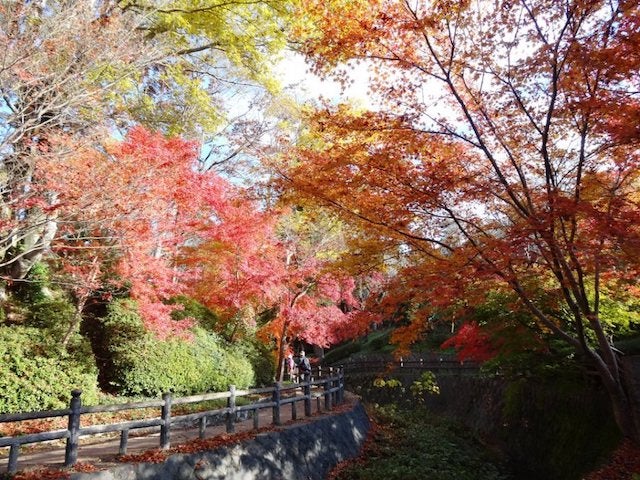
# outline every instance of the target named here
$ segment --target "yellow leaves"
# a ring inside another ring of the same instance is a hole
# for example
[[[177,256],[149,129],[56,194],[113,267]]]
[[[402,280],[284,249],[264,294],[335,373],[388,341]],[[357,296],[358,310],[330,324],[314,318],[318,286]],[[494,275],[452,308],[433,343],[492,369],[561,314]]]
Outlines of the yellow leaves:
[[[268,72],[268,65],[275,61],[276,57],[286,45],[286,27],[290,13],[287,0],[276,5],[265,2],[233,2],[222,5],[218,2],[210,0],[195,3],[190,0],[173,0],[158,11],[155,29],[161,32],[173,32],[179,42],[196,48],[211,41],[211,46],[218,51],[222,51],[228,60],[250,78],[266,82],[270,88],[275,88]]]

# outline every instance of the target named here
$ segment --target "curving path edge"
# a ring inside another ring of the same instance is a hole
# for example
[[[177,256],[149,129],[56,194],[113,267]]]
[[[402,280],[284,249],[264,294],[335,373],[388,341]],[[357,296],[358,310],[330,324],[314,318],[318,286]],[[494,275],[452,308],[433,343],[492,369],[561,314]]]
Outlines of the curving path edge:
[[[162,463],[131,463],[92,473],[71,473],[71,480],[275,480],[323,480],[332,468],[340,462],[358,455],[369,431],[370,423],[365,410],[358,400],[352,399],[336,413],[325,415],[260,433],[236,443],[197,453],[171,455]]]

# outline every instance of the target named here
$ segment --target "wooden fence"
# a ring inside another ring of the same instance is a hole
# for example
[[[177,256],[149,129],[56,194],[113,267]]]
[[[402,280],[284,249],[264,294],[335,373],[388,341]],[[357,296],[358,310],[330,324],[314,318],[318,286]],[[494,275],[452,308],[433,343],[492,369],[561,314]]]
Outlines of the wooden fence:
[[[273,425],[281,425],[280,414],[282,407],[290,403],[292,418],[296,418],[296,404],[303,403],[305,416],[310,416],[312,412],[312,398],[317,400],[319,409],[323,398],[325,411],[344,401],[344,374],[341,368],[325,368],[323,372],[314,371],[308,381],[284,386],[277,382],[271,387],[243,390],[236,390],[235,386],[230,386],[229,391],[174,398],[171,393],[164,394],[161,399],[116,405],[82,406],[80,390],[73,390],[70,405],[67,409],[0,415],[0,423],[61,417],[68,417],[68,428],[64,429],[9,437],[0,437],[0,447],[10,447],[7,468],[8,473],[16,473],[21,445],[66,439],[64,466],[72,466],[77,462],[80,437],[120,431],[119,455],[126,455],[129,431],[137,429],[160,429],[160,449],[170,448],[171,428],[175,425],[198,422],[200,438],[204,438],[208,419],[224,417],[227,433],[234,433],[234,425],[240,415],[245,412],[253,418],[253,429],[259,429],[259,410],[271,408]],[[84,414],[127,411],[157,407],[161,411],[158,417],[115,423],[82,427],[81,418]],[[226,398],[226,407],[182,415],[172,415],[172,407]],[[246,396],[250,403],[238,406],[237,399]]]
[[[414,358],[410,360],[390,360],[385,358],[346,362],[342,363],[341,366],[346,376],[365,376],[390,374],[397,375],[408,375],[412,376],[418,374],[423,371],[432,371],[438,375],[476,375],[479,371],[479,367],[477,363],[467,361],[463,362],[449,358],[443,357],[442,359],[426,358]]]

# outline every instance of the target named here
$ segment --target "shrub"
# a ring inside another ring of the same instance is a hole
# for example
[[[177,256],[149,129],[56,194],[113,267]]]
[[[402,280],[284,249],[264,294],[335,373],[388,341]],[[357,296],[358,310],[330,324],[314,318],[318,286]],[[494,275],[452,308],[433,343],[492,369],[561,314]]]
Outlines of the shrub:
[[[233,344],[231,347],[233,351],[247,359],[251,364],[255,377],[255,386],[267,386],[273,383],[275,376],[275,362],[272,352],[268,346],[257,340],[246,340],[241,343]]]
[[[135,303],[127,300],[114,302],[110,307],[108,315],[103,321],[105,337],[111,339],[107,349],[111,356],[110,371],[111,384],[119,394],[137,396],[157,396],[166,392],[172,392],[177,395],[186,395],[208,391],[224,391],[232,384],[239,388],[245,388],[254,383],[254,376],[250,361],[241,348],[235,350],[216,335],[201,328],[195,327],[192,339],[176,338],[161,340],[145,331],[142,321],[136,311]]]
[[[27,281],[20,283],[14,288],[16,299],[27,304],[33,304],[47,299],[49,294],[47,293],[51,284],[51,275],[49,267],[46,263],[38,262],[33,265],[28,274]]]
[[[424,371],[419,379],[413,382],[410,388],[412,394],[419,402],[424,403],[424,395],[437,395],[441,392],[434,372],[430,371]]]
[[[330,365],[338,362],[345,359],[358,352],[362,349],[361,343],[351,341],[336,347],[325,353],[323,361],[326,364]]]
[[[172,318],[175,320],[181,320],[189,317],[195,319],[201,327],[209,331],[215,331],[219,328],[220,322],[220,318],[216,313],[192,298],[185,296],[179,296],[173,299],[172,303],[183,306],[182,310],[177,310],[172,313]]]
[[[85,359],[81,364],[73,358],[47,346],[47,335],[38,329],[18,326],[0,327],[0,413],[8,413],[65,408],[69,403],[72,389],[80,389],[83,393],[82,398],[84,404],[96,404],[98,399],[97,376],[95,365]]]
[[[53,298],[45,298],[28,306],[29,312],[28,318],[26,325],[46,331],[55,342],[61,341],[72,322],[75,312],[75,308],[69,300],[63,296],[57,296]]]
[[[363,455],[355,461],[343,463],[330,474],[330,478],[337,480],[367,479],[372,480],[428,479],[433,480],[468,480],[472,479],[493,480],[505,480],[513,478],[502,461],[480,443],[477,439],[453,422],[430,415],[428,411],[419,408],[401,409],[393,405],[369,409],[369,414],[375,421],[377,427],[370,435],[364,447]]]

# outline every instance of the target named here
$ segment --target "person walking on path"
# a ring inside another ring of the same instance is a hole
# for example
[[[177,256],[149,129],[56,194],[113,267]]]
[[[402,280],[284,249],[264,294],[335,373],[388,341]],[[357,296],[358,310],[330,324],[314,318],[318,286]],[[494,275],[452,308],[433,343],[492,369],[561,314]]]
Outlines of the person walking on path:
[[[289,353],[287,356],[286,360],[286,364],[289,377],[289,380],[294,383],[298,383],[297,372],[296,373],[297,368],[295,362],[293,358],[293,354]]]
[[[304,349],[300,353],[300,358],[298,362],[298,368],[299,374],[303,382],[308,382],[310,379],[311,367],[309,359],[306,357]]]

